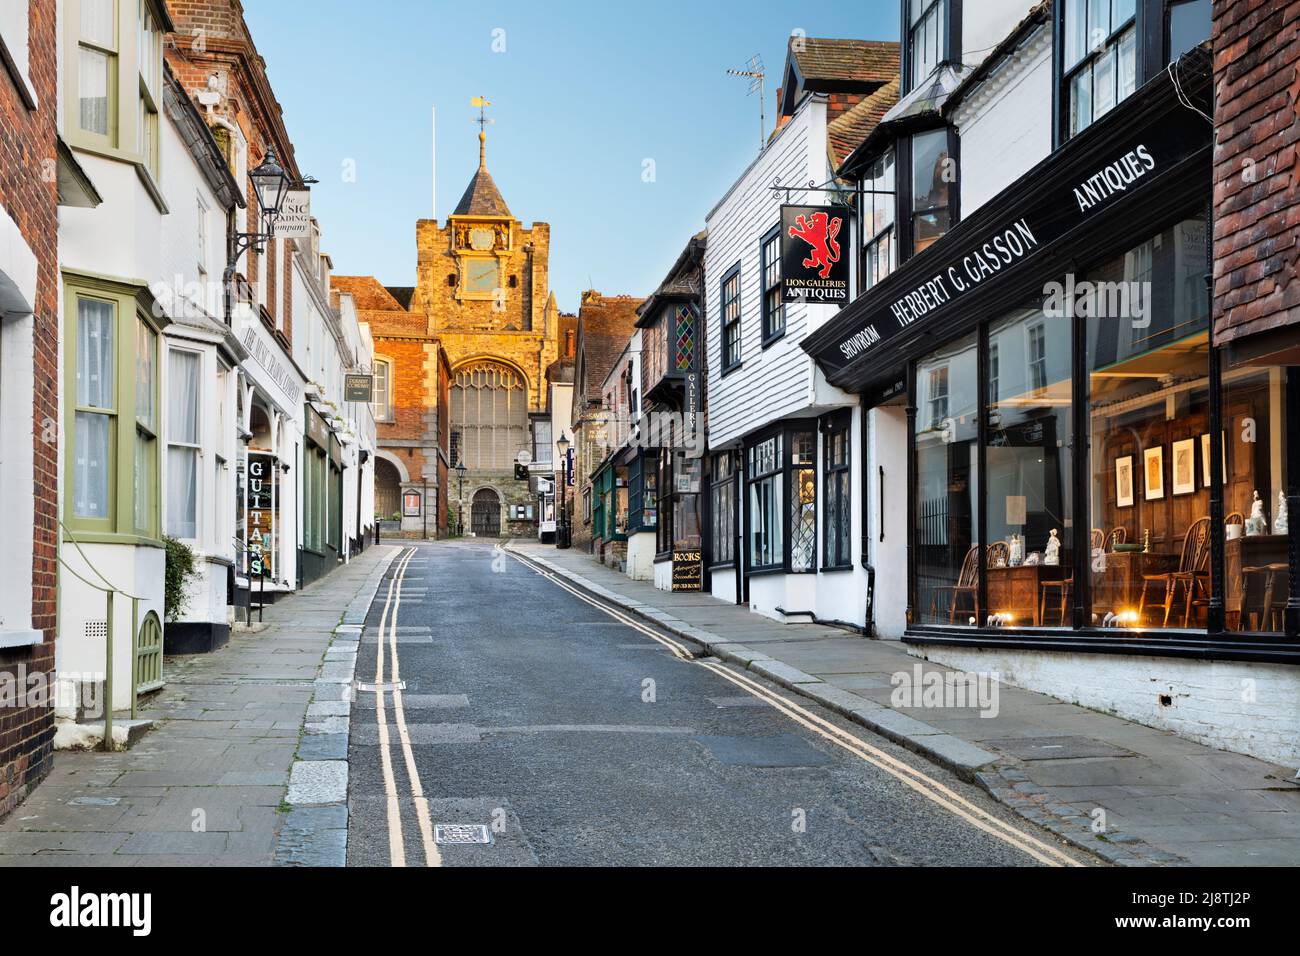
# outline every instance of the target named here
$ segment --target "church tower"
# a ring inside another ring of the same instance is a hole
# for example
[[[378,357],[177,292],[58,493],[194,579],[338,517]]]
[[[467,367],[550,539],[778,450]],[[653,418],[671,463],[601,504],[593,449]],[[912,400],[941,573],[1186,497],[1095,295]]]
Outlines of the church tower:
[[[425,218],[416,222],[417,274],[414,288],[389,288],[391,303],[401,311],[362,312],[375,338],[376,365],[385,361],[393,422],[379,422],[380,458],[389,457],[404,466],[401,490],[441,471],[439,505],[447,509],[439,523],[487,536],[536,534],[535,497],[526,481],[515,480],[514,465],[522,451],[536,461],[550,459],[551,447],[533,448],[531,420],[546,413],[547,369],[559,358],[559,315],[549,288],[550,225],[540,221],[525,227],[513,214],[487,167],[486,100],[474,100],[480,108],[479,164],[446,224]],[[421,445],[422,467],[412,469],[411,442]],[[464,464],[463,499],[455,466]],[[427,347],[413,352],[411,339],[418,338]],[[342,279],[337,286],[356,285],[356,280]],[[403,413],[402,402],[416,406]]]

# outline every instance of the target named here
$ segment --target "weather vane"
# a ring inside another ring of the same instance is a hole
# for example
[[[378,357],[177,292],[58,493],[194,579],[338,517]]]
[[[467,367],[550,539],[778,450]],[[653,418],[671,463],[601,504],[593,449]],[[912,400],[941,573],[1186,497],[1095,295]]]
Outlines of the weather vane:
[[[491,107],[493,103],[485,97],[476,96],[471,99],[471,105],[478,108],[479,116],[474,120],[480,127],[480,167],[485,169],[485,158],[486,126],[494,124],[496,120],[486,117],[486,108]]]

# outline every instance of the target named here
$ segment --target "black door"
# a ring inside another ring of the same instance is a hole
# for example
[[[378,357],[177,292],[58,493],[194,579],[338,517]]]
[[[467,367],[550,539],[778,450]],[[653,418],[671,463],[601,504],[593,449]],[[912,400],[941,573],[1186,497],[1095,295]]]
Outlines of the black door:
[[[483,489],[475,493],[472,503],[472,522],[471,529],[476,536],[483,537],[500,537],[500,500],[495,492],[489,489]]]

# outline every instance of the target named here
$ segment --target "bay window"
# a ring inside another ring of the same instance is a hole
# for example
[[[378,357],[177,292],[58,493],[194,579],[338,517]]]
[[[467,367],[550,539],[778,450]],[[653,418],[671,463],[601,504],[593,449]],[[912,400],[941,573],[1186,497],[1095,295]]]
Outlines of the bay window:
[[[64,340],[67,393],[76,397],[68,409],[67,434],[71,436],[65,497],[67,524],[78,532],[156,538],[159,529],[158,472],[159,409],[157,400],[159,331],[147,313],[142,290],[108,280],[71,277],[65,295],[68,327],[74,331]]]
[[[950,186],[953,178],[948,129],[942,128],[918,134],[911,138],[912,168],[912,254],[919,254],[947,233],[952,223],[950,200]]]
[[[876,160],[867,170],[862,179],[862,200],[861,216],[863,243],[861,273],[862,292],[868,290],[892,272],[896,264],[895,239],[895,157],[892,149]]]
[[[1062,107],[1063,139],[1074,136],[1102,117],[1137,88],[1137,53],[1136,0],[1063,0],[1062,91]]]
[[[197,353],[173,348],[168,355],[167,491],[166,532],[177,539],[197,539],[198,485],[200,446],[200,374],[201,356]]]

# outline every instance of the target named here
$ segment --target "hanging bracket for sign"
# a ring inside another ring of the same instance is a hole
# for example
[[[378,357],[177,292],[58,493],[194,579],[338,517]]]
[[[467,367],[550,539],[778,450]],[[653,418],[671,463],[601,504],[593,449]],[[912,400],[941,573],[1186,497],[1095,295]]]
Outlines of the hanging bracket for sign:
[[[809,179],[806,185],[783,185],[780,176],[776,176],[769,187],[769,191],[779,193],[784,191],[786,204],[792,203],[792,192],[817,192],[826,193],[839,197],[851,192],[851,188],[838,183],[833,179],[819,185],[815,180]],[[841,199],[834,203],[851,207],[852,202]]]

